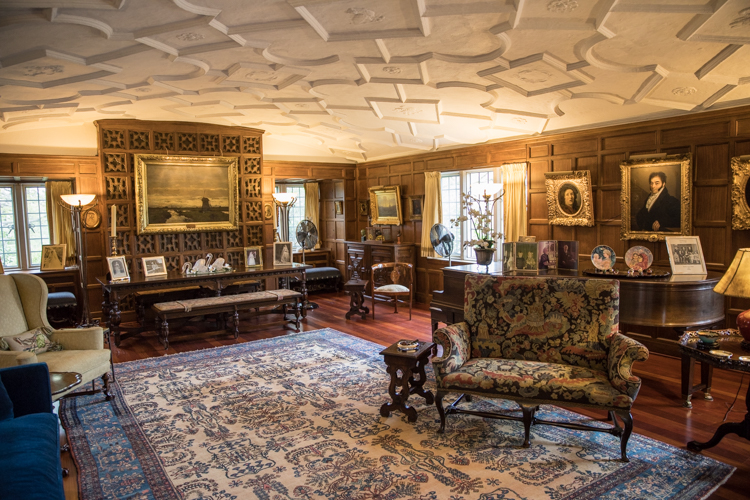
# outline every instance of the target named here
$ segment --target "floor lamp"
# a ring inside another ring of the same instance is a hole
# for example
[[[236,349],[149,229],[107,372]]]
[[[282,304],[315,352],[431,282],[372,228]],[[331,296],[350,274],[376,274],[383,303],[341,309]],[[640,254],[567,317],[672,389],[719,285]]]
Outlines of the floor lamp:
[[[73,229],[76,239],[76,243],[78,250],[78,258],[79,276],[82,293],[82,317],[79,326],[84,327],[94,326],[90,317],[89,299],[87,287],[88,282],[87,275],[87,257],[86,244],[81,221],[81,215],[84,208],[94,202],[96,194],[68,194],[60,196],[62,200],[61,206],[71,212]]]
[[[280,209],[280,216],[279,227],[280,231],[279,234],[282,241],[287,242],[291,241],[289,233],[289,209],[293,206],[297,199],[293,193],[282,192],[284,193],[273,193],[273,198],[275,203]]]

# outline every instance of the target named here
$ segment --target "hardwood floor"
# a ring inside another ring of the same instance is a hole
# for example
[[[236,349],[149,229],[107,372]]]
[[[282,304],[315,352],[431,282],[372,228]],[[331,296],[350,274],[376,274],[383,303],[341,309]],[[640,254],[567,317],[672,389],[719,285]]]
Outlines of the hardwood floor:
[[[633,410],[635,432],[683,448],[690,440],[707,441],[722,422],[725,413],[737,394],[739,395],[726,421],[741,422],[746,412],[745,397],[749,377],[742,378],[742,373],[714,370],[712,395],[715,401],[705,401],[701,392],[694,395],[692,409],[683,408],[680,393],[680,359],[652,354],[647,362],[636,364],[635,372],[644,381]],[[412,321],[408,321],[408,309],[399,309],[399,314],[394,314],[385,306],[378,305],[376,322],[369,316],[365,321],[357,316],[350,320],[343,318],[349,307],[349,297],[341,292],[315,295],[311,297],[321,308],[309,312],[302,328],[306,331],[329,327],[386,346],[401,339],[431,340],[430,314],[427,306],[421,303],[414,308]],[[262,330],[241,332],[238,342],[229,335],[225,338],[204,338],[170,342],[169,350],[165,352],[154,332],[147,332],[143,336],[124,340],[119,348],[112,346],[115,363],[208,348],[273,337],[287,334],[290,330],[281,325]],[[738,468],[731,478],[711,495],[710,499],[750,499],[750,441],[734,435],[727,435],[718,446],[702,453]],[[70,476],[64,479],[66,499],[78,499],[77,477],[75,465],[69,453],[63,453],[63,467],[70,468]],[[603,416],[596,412],[582,412],[597,417]],[[384,386],[384,399],[388,395]]]

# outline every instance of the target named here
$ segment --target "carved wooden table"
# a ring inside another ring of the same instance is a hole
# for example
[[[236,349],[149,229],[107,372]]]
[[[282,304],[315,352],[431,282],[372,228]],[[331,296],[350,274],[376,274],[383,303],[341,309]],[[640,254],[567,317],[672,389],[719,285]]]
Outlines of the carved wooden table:
[[[347,320],[351,318],[352,315],[359,314],[363,320],[366,319],[367,314],[369,314],[369,308],[363,305],[364,303],[364,294],[369,281],[367,280],[351,279],[344,284],[344,290],[350,294],[350,309],[345,316]]]
[[[81,384],[82,377],[80,373],[74,372],[49,372],[51,395],[57,395]],[[61,452],[69,451],[69,445],[67,442],[60,445]],[[69,470],[63,466],[62,471],[63,478],[69,476]]]
[[[424,368],[432,356],[436,355],[437,349],[434,343],[420,341],[418,348],[414,351],[399,351],[398,342],[380,352],[387,366],[387,372],[391,377],[389,392],[392,402],[384,403],[380,409],[381,416],[388,417],[391,412],[398,409],[407,415],[409,422],[415,422],[417,418],[417,411],[406,404],[410,394],[415,393],[425,398],[427,404],[432,404],[434,400],[433,394],[428,390],[423,389],[426,377]],[[397,386],[401,386],[401,391],[396,393]],[[415,374],[419,376],[418,380],[414,379]]]
[[[710,392],[711,378],[713,368],[738,370],[744,372],[750,372],[750,361],[740,361],[739,356],[745,356],[750,357],[750,352],[740,346],[744,339],[736,330],[714,330],[702,334],[716,337],[717,341],[715,345],[711,345],[710,350],[719,350],[731,352],[732,358],[721,357],[711,354],[708,349],[699,348],[699,338],[697,332],[686,332],[679,341],[679,345],[682,356],[682,385],[687,404],[693,391],[705,387],[706,394]],[[717,445],[726,434],[734,433],[750,441],[750,386],[746,398],[747,412],[743,421],[736,423],[725,423],[719,426],[714,435],[710,440],[704,443],[692,441],[686,445],[689,450],[697,452]],[[701,384],[695,389],[692,385],[692,367],[697,359],[702,365],[702,377]]]

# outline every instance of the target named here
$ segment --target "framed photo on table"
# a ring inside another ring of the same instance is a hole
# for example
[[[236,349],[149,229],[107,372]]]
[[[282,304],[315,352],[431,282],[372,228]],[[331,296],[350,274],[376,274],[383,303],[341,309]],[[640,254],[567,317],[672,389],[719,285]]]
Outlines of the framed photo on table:
[[[244,248],[245,260],[245,268],[258,268],[263,266],[263,250],[261,246],[253,246]]]
[[[67,244],[56,244],[54,245],[42,245],[41,260],[41,270],[61,270],[65,268],[66,252]]]
[[[152,257],[142,257],[142,264],[143,268],[144,276],[148,277],[157,276],[163,276],[167,275],[167,272],[165,260],[163,256],[156,256]]]
[[[128,269],[127,262],[124,256],[115,256],[111,257],[106,257],[109,270],[111,277],[111,281],[125,281],[130,279]]]
[[[274,260],[273,262],[274,266],[288,266],[292,265],[292,242],[274,242]]]
[[[667,155],[635,156],[620,164],[621,176],[621,240],[637,239],[652,241],[662,241],[667,236],[688,236],[691,228],[691,212],[690,208],[691,190],[691,154]]]
[[[707,269],[699,237],[695,236],[674,237],[666,236],[665,240],[667,247],[672,273],[674,275],[703,275],[707,274]]]

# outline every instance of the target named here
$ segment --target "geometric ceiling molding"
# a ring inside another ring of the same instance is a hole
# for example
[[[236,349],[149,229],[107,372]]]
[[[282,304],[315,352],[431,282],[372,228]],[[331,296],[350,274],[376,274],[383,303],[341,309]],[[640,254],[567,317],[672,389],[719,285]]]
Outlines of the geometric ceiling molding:
[[[0,136],[12,128],[14,151],[38,144],[36,130],[82,125],[81,131],[91,131],[93,120],[114,117],[247,126],[262,129],[279,139],[263,152],[276,158],[296,154],[353,161],[373,160],[449,147],[588,128],[750,104],[750,11],[746,0],[664,0],[656,3],[643,0],[523,0],[266,0],[256,2],[232,0],[4,0],[0,7]],[[83,140],[95,152],[94,135]],[[0,139],[6,150],[10,141]]]

